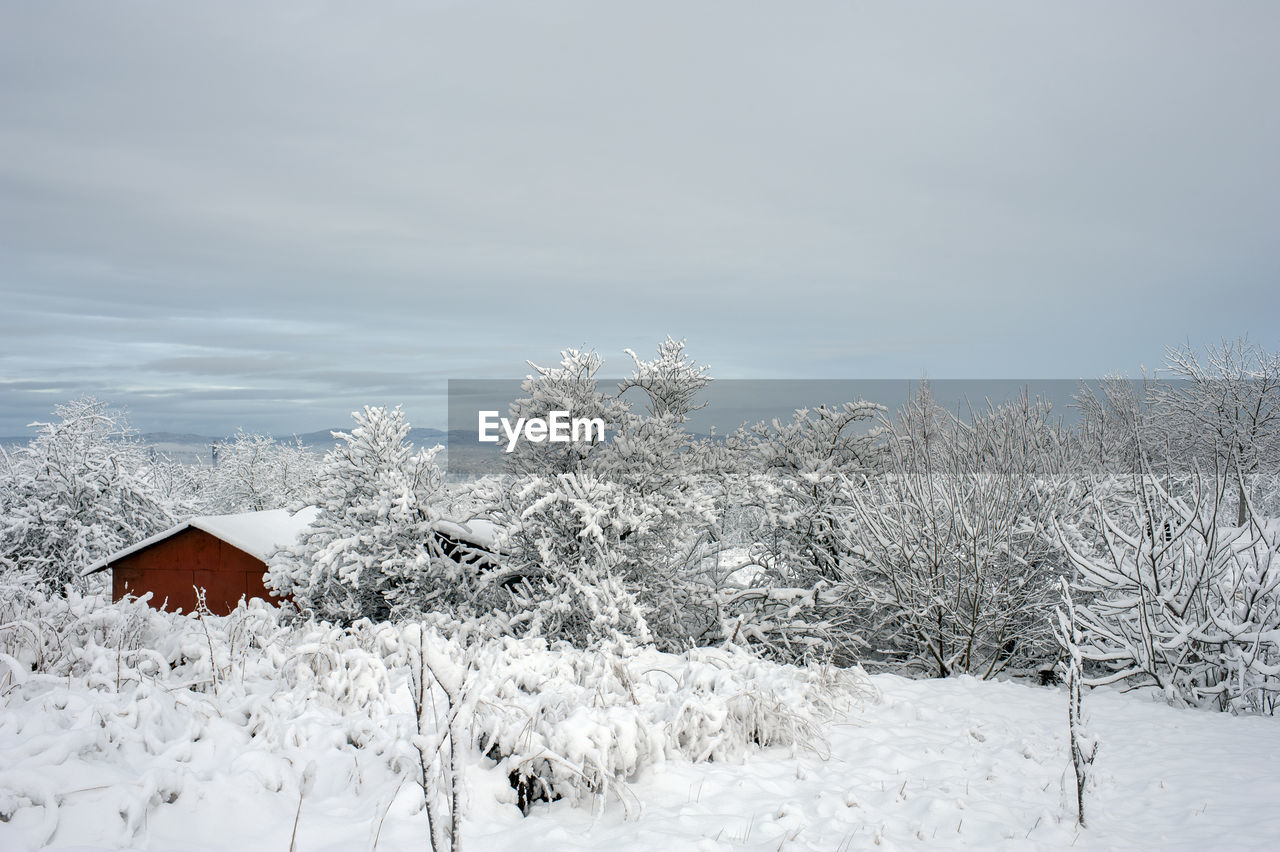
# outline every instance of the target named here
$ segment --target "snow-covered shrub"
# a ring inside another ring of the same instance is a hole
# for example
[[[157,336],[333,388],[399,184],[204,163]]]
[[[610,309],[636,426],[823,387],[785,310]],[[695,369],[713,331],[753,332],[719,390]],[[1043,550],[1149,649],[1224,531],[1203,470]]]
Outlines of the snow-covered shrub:
[[[1280,468],[1280,354],[1270,352],[1244,338],[1207,347],[1203,357],[1189,345],[1167,349],[1161,376],[1145,376],[1138,382],[1112,376],[1096,384],[1083,384],[1074,402],[1083,417],[1076,431],[1082,457],[1091,473],[1130,476],[1140,467],[1165,473],[1189,473],[1194,463],[1204,470],[1218,469],[1230,476],[1234,491],[1222,508],[1231,510],[1239,527],[1246,523],[1246,500],[1253,499],[1255,511],[1261,504],[1257,485],[1264,485]]]
[[[727,581],[715,592],[715,610],[718,617],[714,634],[721,644],[743,647],[762,657],[785,663],[835,662],[842,665],[855,664],[858,651],[865,645],[851,616],[847,586],[819,580],[811,588],[779,586],[768,583],[767,575],[751,573],[756,566],[745,566],[737,572],[750,574],[749,585],[740,585],[732,580]]]
[[[848,521],[848,483],[880,467],[881,431],[871,420],[883,407],[861,400],[836,406],[822,406],[796,411],[792,419],[739,429],[723,441],[704,447],[703,468],[715,484],[719,522],[709,530],[717,546],[745,550],[747,558],[726,575],[716,575],[709,610],[711,617],[699,643],[740,643],[780,661],[855,660],[860,644],[860,619],[852,617],[840,567],[850,558],[844,527]]]
[[[685,428],[710,380],[707,369],[685,354],[684,342],[666,338],[650,360],[628,351],[634,369],[613,394],[600,388],[597,376],[603,364],[597,353],[566,350],[557,367],[534,367],[511,411],[512,417],[545,417],[554,409],[603,419],[610,433],[607,440],[576,444],[518,443],[510,461],[510,478],[490,489],[485,511],[507,532],[500,546],[506,570],[500,581],[513,597],[517,632],[586,645],[599,641],[651,641],[664,651],[729,643],[750,645],[778,660],[853,659],[859,641],[839,579],[838,565],[847,559],[847,482],[876,468],[879,431],[869,420],[882,408],[864,401],[797,412],[793,421],[740,430],[725,441],[696,438]],[[724,549],[743,543],[750,549],[751,574],[725,568]]]
[[[1008,667],[1037,664],[1054,654],[1050,622],[1054,587],[1065,562],[1050,531],[1054,516],[1069,493],[1062,435],[1044,403],[1027,399],[972,413],[966,422],[943,411],[932,399],[927,387],[901,411],[889,444],[890,465],[887,474],[869,477],[849,490],[852,517],[846,526],[852,558],[844,566],[851,602],[868,620],[868,638],[876,647],[939,676],[963,672],[989,677]]]
[[[97,840],[122,846],[138,846],[151,811],[188,794],[198,796],[219,778],[233,779],[237,787],[256,782],[270,792],[301,788],[303,762],[298,754],[341,753],[357,791],[366,776],[390,778],[413,767],[408,729],[391,709],[395,686],[381,655],[360,643],[370,640],[359,632],[282,619],[281,611],[255,600],[226,616],[182,615],[152,609],[142,600],[109,601],[99,595],[55,595],[5,584],[0,590],[0,738],[5,748],[0,774],[0,820],[7,821],[29,806],[44,811],[37,844],[48,844],[60,825],[59,804],[68,796],[98,788],[120,820],[98,826]],[[120,779],[117,783],[87,784],[85,779]]]
[[[635,581],[636,564],[627,564],[623,541],[650,519],[644,498],[613,483],[587,474],[563,474],[552,477],[523,477],[507,493],[502,507],[512,520],[507,524],[504,549],[514,561],[504,579],[513,601],[512,627],[519,633],[567,640],[582,648],[601,642],[651,641],[651,635]]]
[[[1153,423],[1180,471],[1195,462],[1204,470],[1222,470],[1234,488],[1235,523],[1239,526],[1247,525],[1248,483],[1259,473],[1273,473],[1280,468],[1280,357],[1243,338],[1209,347],[1203,362],[1190,345],[1166,351],[1166,369],[1175,381],[1156,384],[1151,391],[1159,416]]]
[[[268,510],[314,502],[317,497],[319,457],[299,443],[280,442],[267,435],[245,433],[241,429],[230,442],[219,446],[215,465],[204,470],[201,485],[201,510],[208,513],[221,514]]]
[[[122,683],[169,673],[173,662],[165,651],[170,642],[160,635],[164,630],[145,601],[132,600],[108,607],[100,595],[84,595],[71,588],[64,597],[16,578],[0,582],[0,653],[9,665],[11,681],[20,682],[32,674],[85,679],[93,684],[109,685],[118,689]]]
[[[396,667],[411,661],[418,644],[425,642],[433,672],[452,672],[454,698],[439,705],[452,707],[467,724],[471,744],[497,761],[516,787],[576,802],[620,794],[627,781],[668,759],[739,761],[751,747],[820,748],[822,725],[877,694],[861,670],[813,666],[800,669],[764,661],[740,649],[695,649],[678,656],[650,649],[580,650],[563,643],[549,647],[539,639],[494,638],[468,646],[407,624],[389,657]]]
[[[266,583],[279,595],[291,595],[298,607],[319,617],[347,623],[363,617],[378,619],[412,616],[434,609],[453,611],[473,606],[480,592],[476,569],[449,557],[434,530],[441,519],[440,505],[444,498],[444,476],[434,459],[441,447],[416,452],[407,438],[410,428],[400,409],[367,408],[353,414],[357,424],[351,433],[334,433],[341,443],[325,456],[320,472],[319,515],[293,548],[271,559]]]
[[[477,707],[474,728],[479,747],[503,755],[504,767],[523,775],[544,768],[550,775],[543,778],[555,793],[573,801],[588,796],[603,796],[652,765],[670,759],[737,761],[753,746],[821,747],[821,725],[874,693],[858,670],[781,667],[736,650],[696,649],[676,657],[649,650],[626,654],[544,650],[528,640],[521,644],[509,640],[485,646],[476,668],[487,673],[497,695]]]
[[[1086,681],[1093,685],[1123,681],[1135,686],[1155,686],[1173,703],[1210,705],[1233,712],[1275,713],[1280,692],[1280,524],[1258,518],[1246,502],[1246,524],[1235,527],[1234,502],[1241,488],[1225,470],[1170,479],[1139,470],[1119,511],[1095,495],[1087,506],[1097,531],[1096,542],[1062,540],[1076,572],[1078,626],[1083,632],[1082,656],[1101,670]]]
[[[1248,489],[1253,512],[1259,517],[1266,518],[1280,518],[1280,472],[1272,471],[1258,474],[1247,480]]]
[[[626,581],[636,589],[657,647],[666,650],[683,650],[701,641],[713,619],[710,595],[717,589],[706,565],[722,547],[715,532],[728,505],[717,475],[707,467],[714,444],[689,433],[685,427],[693,413],[704,406],[699,395],[711,382],[708,365],[699,365],[685,353],[685,343],[668,337],[659,345],[655,357],[647,360],[626,349],[634,365],[631,375],[619,384],[619,398],[633,397],[613,439],[597,456],[594,473],[640,499],[630,525],[632,531],[620,539]]]
[[[280,637],[281,610],[255,599],[223,618],[204,615],[178,616],[151,608],[147,602],[149,595],[112,602],[100,594],[82,594],[72,589],[63,597],[16,581],[0,582],[0,656],[7,656],[11,667],[24,678],[29,675],[82,680],[90,687],[117,690],[148,680],[167,680],[200,691],[216,689],[219,684],[242,678],[246,657],[266,648]]]
[[[426,812],[437,848],[448,848],[455,817],[483,794],[514,806],[539,790],[572,803],[627,795],[627,782],[667,759],[737,761],[755,747],[822,748],[822,724],[875,695],[861,670],[780,666],[735,649],[699,649],[677,656],[652,650],[586,651],[537,639],[447,636],[432,624],[358,621],[348,627],[297,619],[255,600],[226,616],[182,615],[152,609],[139,599],[111,603],[100,595],[57,595],[5,585],[0,594],[0,819],[23,824],[47,845],[64,822],[60,803],[93,790],[109,816],[95,831],[101,843],[142,846],[152,812],[180,798],[248,784],[295,804],[311,782],[331,791],[423,788],[412,813]],[[463,772],[491,773],[469,784]],[[325,754],[319,775],[306,767]]]
[[[1079,421],[1073,432],[1077,461],[1082,471],[1097,476],[1113,475],[1133,471],[1140,457],[1161,458],[1167,447],[1161,440],[1157,423],[1165,413],[1157,409],[1153,394],[1154,380],[1146,376],[1138,382],[1119,375],[1110,375],[1097,382],[1081,383],[1073,398],[1072,407],[1079,413]]]
[[[796,411],[791,421],[760,424],[735,436],[747,471],[763,473],[746,479],[751,488],[750,503],[764,511],[764,520],[752,541],[759,559],[775,567],[785,585],[813,586],[820,579],[833,580],[841,575],[840,567],[847,557],[847,540],[841,531],[847,522],[848,484],[879,469],[883,461],[883,428],[874,424],[884,406],[861,400],[837,406],[820,406]]]
[[[47,587],[59,591],[68,584],[84,590],[91,581],[81,577],[83,570],[95,561],[174,524],[170,495],[157,487],[156,468],[165,461],[151,458],[138,442],[124,415],[91,398],[80,398],[54,408],[58,421],[39,424],[39,432],[29,445],[10,452],[0,451],[0,570],[29,570]]]

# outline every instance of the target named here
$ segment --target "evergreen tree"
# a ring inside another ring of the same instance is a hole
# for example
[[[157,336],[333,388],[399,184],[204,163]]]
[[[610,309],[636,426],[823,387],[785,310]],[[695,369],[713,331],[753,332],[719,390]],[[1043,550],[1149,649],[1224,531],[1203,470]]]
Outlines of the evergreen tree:
[[[367,407],[353,414],[356,424],[350,433],[334,433],[340,444],[326,455],[319,470],[319,515],[294,548],[279,554],[269,563],[268,584],[280,595],[292,595],[296,605],[321,617],[346,623],[362,617],[381,619],[416,616],[429,611],[467,611],[479,593],[475,569],[448,556],[436,531],[444,495],[444,475],[434,460],[441,447],[416,452],[408,439],[410,428],[400,408]]]

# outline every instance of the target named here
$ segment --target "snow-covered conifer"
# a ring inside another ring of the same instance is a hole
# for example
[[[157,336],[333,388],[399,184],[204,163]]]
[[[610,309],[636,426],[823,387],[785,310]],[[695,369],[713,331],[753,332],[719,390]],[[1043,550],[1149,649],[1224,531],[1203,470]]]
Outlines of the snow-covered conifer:
[[[368,617],[376,619],[414,615],[434,609],[466,608],[476,597],[477,582],[474,569],[447,556],[435,533],[445,478],[434,460],[440,448],[416,451],[408,439],[410,427],[401,410],[367,407],[353,414],[356,424],[350,433],[334,433],[341,443],[326,455],[319,471],[320,513],[292,550],[280,553],[269,565],[268,583],[277,593],[291,595],[298,605],[320,617],[342,621]]]

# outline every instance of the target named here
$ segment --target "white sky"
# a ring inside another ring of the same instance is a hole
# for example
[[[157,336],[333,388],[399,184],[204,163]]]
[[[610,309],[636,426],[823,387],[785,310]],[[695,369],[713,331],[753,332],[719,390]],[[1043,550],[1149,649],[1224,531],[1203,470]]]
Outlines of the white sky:
[[[1280,348],[1280,49],[1280,5],[1273,2],[725,3],[39,3],[0,1],[0,435],[17,434],[59,402],[84,391],[129,408],[138,427],[220,434],[237,428],[290,432],[345,425],[353,407],[403,402],[414,425],[441,425],[445,378],[519,376],[567,346],[597,347],[621,373],[624,346],[646,352],[670,332],[721,378],[1001,377],[1077,378],[1158,363],[1164,346],[1247,334],[1270,349]]]

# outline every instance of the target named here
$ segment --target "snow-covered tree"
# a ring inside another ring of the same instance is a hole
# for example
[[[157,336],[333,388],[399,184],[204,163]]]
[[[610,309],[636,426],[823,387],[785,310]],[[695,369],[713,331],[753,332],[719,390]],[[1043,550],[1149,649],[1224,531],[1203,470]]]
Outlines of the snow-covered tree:
[[[853,636],[839,636],[838,590],[834,580],[842,540],[837,534],[843,477],[864,473],[874,465],[877,430],[864,428],[880,407],[863,402],[798,412],[794,420],[740,431],[727,442],[692,436],[686,426],[710,380],[707,369],[686,355],[684,342],[666,338],[650,360],[627,350],[634,369],[613,394],[598,387],[602,361],[595,353],[566,350],[558,368],[537,367],[524,384],[525,397],[512,407],[512,417],[546,416],[553,409],[606,420],[610,439],[576,447],[527,444],[513,454],[514,482],[495,493],[491,508],[507,531],[502,554],[524,629],[584,643],[621,637],[648,638],[667,649],[728,642],[750,646],[788,661],[830,656],[836,645],[853,646]],[[761,512],[754,534],[756,564],[744,571],[723,568],[724,520],[731,507]]]
[[[323,618],[347,622],[363,617],[379,619],[413,616],[432,610],[465,612],[477,599],[479,583],[475,568],[452,559],[436,534],[444,488],[444,475],[434,460],[441,447],[416,452],[407,438],[410,428],[401,410],[369,407],[353,414],[356,424],[350,433],[334,433],[340,443],[324,457],[319,473],[319,515],[295,547],[270,561],[267,583],[280,595],[292,595],[297,605]]]
[[[699,365],[685,353],[685,342],[668,337],[658,347],[655,358],[645,360],[628,348],[633,373],[619,384],[618,397],[625,400],[631,394],[639,405],[629,405],[614,437],[595,460],[594,472],[622,489],[625,494],[640,497],[637,516],[644,519],[622,543],[629,576],[649,614],[647,619],[660,648],[680,651],[698,642],[712,621],[709,603],[714,586],[706,568],[719,546],[712,531],[726,508],[721,488],[706,472],[706,455],[711,443],[694,437],[686,428],[692,414],[705,405],[699,397],[711,381],[708,365]]]
[[[598,374],[604,360],[595,352],[565,349],[558,365],[547,367],[528,362],[533,371],[522,383],[522,392],[527,395],[513,401],[510,407],[510,420],[515,423],[519,418],[547,418],[552,411],[569,411],[572,418],[600,418],[608,430],[615,430],[628,409],[625,402],[599,388]],[[508,473],[553,476],[563,473],[577,473],[591,468],[587,460],[606,443],[593,437],[592,439],[559,443],[522,441],[505,460]]]
[[[95,561],[173,525],[172,501],[182,496],[167,488],[168,479],[159,468],[167,463],[146,453],[123,412],[111,410],[105,403],[85,397],[55,407],[56,422],[37,423],[38,433],[28,446],[0,454],[0,564],[11,570],[32,571],[49,589],[60,590],[66,585],[84,588],[83,570]]]
[[[634,362],[633,374],[619,385],[619,396],[634,388],[644,393],[646,412],[653,418],[669,418],[677,423],[685,423],[693,412],[706,406],[698,401],[699,395],[711,382],[709,365],[699,365],[685,353],[685,341],[668,337],[659,344],[656,357],[646,361],[630,349],[623,350]]]
[[[230,442],[220,446],[216,464],[206,470],[201,485],[201,509],[210,513],[228,513],[269,510],[314,502],[317,490],[317,477],[320,458],[299,443],[280,442],[267,435],[247,433],[241,429]]]
[[[1063,657],[1058,667],[1067,686],[1068,698],[1068,741],[1075,783],[1077,815],[1077,823],[1081,828],[1087,825],[1085,802],[1092,778],[1090,772],[1098,751],[1098,741],[1089,730],[1083,703],[1084,688],[1083,657],[1080,645],[1083,638],[1069,585],[1065,578],[1059,578],[1062,606],[1055,611],[1054,633]]]
[[[516,623],[521,629],[582,644],[621,639],[656,642],[665,647],[687,647],[706,627],[712,590],[699,585],[700,544],[716,510],[713,495],[698,487],[696,441],[683,427],[708,379],[706,370],[683,355],[684,343],[667,338],[651,362],[628,351],[636,368],[613,394],[599,389],[596,377],[603,361],[595,353],[566,350],[558,368],[539,368],[523,385],[526,396],[512,407],[512,417],[546,416],[552,410],[569,411],[572,417],[601,417],[612,434],[611,440],[562,444],[523,444],[513,455],[511,467],[516,479],[496,493],[491,508],[507,530],[502,556],[507,565],[507,584],[523,614]],[[626,393],[637,389],[645,412],[635,412]]]

